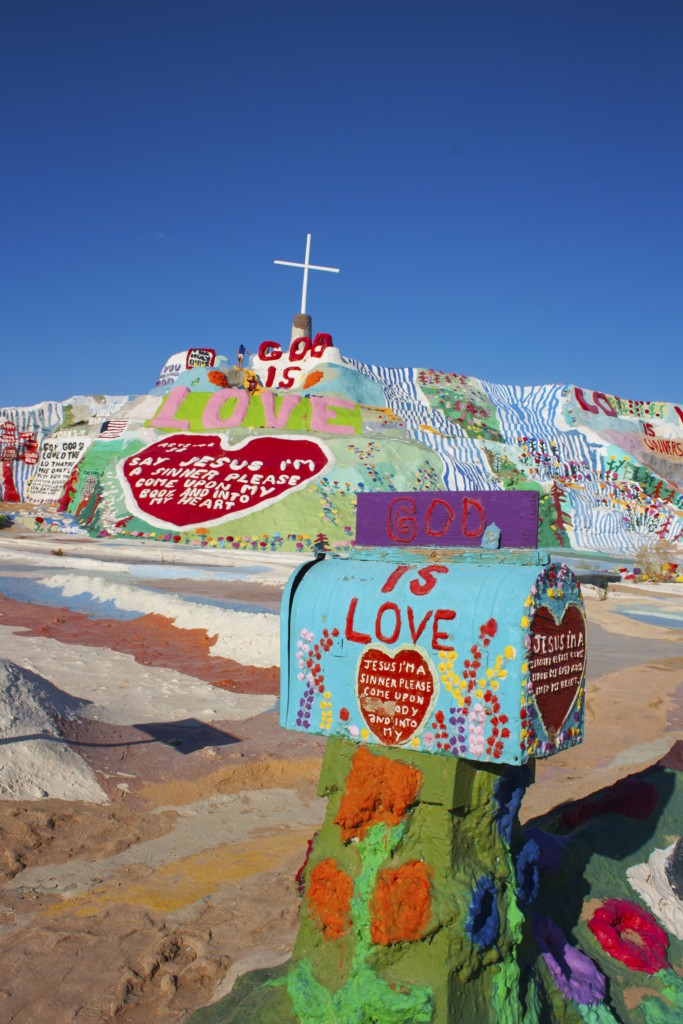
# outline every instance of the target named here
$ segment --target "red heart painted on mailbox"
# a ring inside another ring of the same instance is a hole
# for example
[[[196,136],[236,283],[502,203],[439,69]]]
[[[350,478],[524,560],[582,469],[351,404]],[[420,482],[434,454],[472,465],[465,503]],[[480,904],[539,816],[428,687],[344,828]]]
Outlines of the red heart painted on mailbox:
[[[164,526],[186,527],[209,526],[225,520],[242,516],[269,505],[302,488],[321,473],[332,461],[332,455],[322,442],[302,437],[277,435],[250,438],[234,446],[225,446],[218,435],[196,434],[174,434],[155,441],[124,461],[119,470],[131,510],[137,509],[148,522]]]
[[[362,716],[371,731],[384,745],[395,746],[404,743],[415,735],[422,725],[430,710],[435,695],[434,672],[421,650],[411,647],[402,647],[392,653],[379,646],[365,648],[359,660],[357,674],[357,695]]]
[[[585,630],[585,617],[577,605],[569,605],[559,623],[548,606],[541,606],[536,610],[531,625],[531,648],[529,660],[530,682],[535,704],[549,739],[553,742],[565,723],[574,705],[584,676],[586,659]]]

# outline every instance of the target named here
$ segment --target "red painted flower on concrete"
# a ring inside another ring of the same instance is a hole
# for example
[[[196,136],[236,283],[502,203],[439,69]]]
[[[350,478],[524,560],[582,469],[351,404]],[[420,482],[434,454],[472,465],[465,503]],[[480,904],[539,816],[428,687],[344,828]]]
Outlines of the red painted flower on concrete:
[[[654,974],[669,967],[666,955],[668,944],[668,936],[651,915],[630,901],[618,899],[607,899],[593,915],[588,925],[606,952],[633,970],[637,970],[649,974]]]
[[[415,941],[423,937],[427,928],[431,913],[430,870],[423,861],[411,861],[395,869],[385,869],[378,874],[372,905],[371,939],[373,943],[387,945],[402,941]]]

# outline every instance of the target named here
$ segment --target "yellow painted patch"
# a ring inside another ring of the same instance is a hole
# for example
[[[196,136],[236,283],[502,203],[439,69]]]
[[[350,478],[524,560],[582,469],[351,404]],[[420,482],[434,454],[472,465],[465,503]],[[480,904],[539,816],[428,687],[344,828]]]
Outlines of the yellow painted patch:
[[[168,863],[151,872],[148,877],[127,883],[119,877],[95,889],[52,905],[43,911],[46,916],[55,917],[63,913],[86,917],[98,915],[108,905],[124,903],[163,913],[175,912],[213,894],[225,885],[236,883],[246,878],[273,870],[287,857],[298,850],[304,851],[311,830],[304,829],[293,832],[285,831],[243,843],[225,845]]]

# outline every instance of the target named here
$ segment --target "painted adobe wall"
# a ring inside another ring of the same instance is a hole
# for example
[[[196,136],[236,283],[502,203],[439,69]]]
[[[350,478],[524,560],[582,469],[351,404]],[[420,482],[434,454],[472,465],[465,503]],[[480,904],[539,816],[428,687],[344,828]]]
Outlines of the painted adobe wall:
[[[42,457],[31,464],[9,441],[3,447],[1,500],[56,501],[92,533],[126,534],[181,543],[260,550],[308,550],[319,539],[332,549],[352,544],[358,491],[534,488],[540,494],[540,546],[629,557],[659,539],[678,544],[683,533],[683,406],[654,402],[634,402],[572,386],[553,385],[530,387],[500,385],[457,374],[418,368],[389,369],[346,358],[329,345],[312,352],[296,338],[297,350],[262,349],[242,371],[209,349],[192,349],[171,358],[150,394],[133,398],[94,398],[0,411],[0,418],[22,432],[34,430]],[[276,387],[262,389],[258,383],[271,379]]]

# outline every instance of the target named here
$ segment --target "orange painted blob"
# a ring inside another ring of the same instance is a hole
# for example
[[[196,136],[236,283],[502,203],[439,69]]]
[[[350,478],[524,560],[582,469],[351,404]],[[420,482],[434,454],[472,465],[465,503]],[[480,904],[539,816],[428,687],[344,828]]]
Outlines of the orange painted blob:
[[[337,864],[333,858],[327,858],[319,863],[312,869],[307,897],[312,917],[317,917],[321,926],[324,939],[331,940],[340,938],[347,932],[351,925],[350,902],[353,891],[353,881]]]
[[[396,869],[384,869],[378,875],[371,908],[372,913],[371,938],[373,943],[383,945],[404,941],[415,941],[423,937],[429,922],[431,911],[430,870],[423,861],[411,861]]]
[[[306,377],[301,385],[302,389],[312,387],[323,379],[323,372],[315,370],[317,371],[311,371]]]
[[[226,388],[229,386],[227,376],[221,371],[212,370],[207,374],[207,378],[210,383],[221,388]]]
[[[411,765],[373,754],[367,748],[361,747],[354,755],[351,769],[347,777],[345,789],[335,823],[340,825],[345,843],[357,836],[362,838],[371,826],[383,822],[390,826],[398,824],[414,801],[422,783],[422,773]]]

